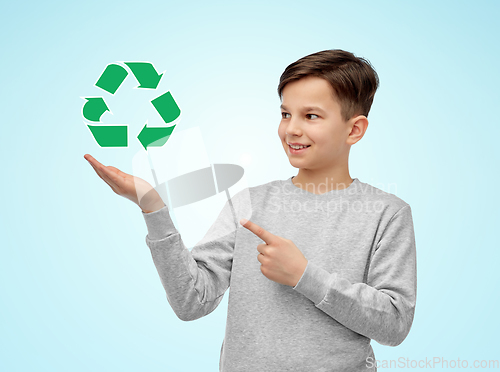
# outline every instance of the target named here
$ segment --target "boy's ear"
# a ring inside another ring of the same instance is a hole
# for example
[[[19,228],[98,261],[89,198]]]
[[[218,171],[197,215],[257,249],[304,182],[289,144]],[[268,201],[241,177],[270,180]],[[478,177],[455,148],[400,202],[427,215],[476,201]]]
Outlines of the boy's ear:
[[[368,127],[369,122],[366,116],[362,115],[352,117],[349,121],[349,125],[350,131],[347,141],[348,145],[352,145],[359,141],[364,135]]]

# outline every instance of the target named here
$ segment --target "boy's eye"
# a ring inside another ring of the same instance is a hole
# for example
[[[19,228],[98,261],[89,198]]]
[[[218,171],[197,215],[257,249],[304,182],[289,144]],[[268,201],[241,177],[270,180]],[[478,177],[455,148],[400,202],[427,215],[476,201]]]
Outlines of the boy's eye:
[[[288,113],[284,112],[280,113],[282,114],[282,118],[287,118],[286,114],[287,115],[291,115]],[[306,116],[310,117],[312,116],[319,117],[318,115],[314,114],[307,114]],[[310,118],[313,119],[315,118]]]

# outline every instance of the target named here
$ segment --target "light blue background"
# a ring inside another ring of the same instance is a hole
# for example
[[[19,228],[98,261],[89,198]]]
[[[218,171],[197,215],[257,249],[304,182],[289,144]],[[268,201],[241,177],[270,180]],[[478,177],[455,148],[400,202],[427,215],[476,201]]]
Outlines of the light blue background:
[[[350,175],[382,189],[397,183],[396,195],[412,205],[418,256],[418,301],[412,330],[402,345],[392,348],[372,342],[378,360],[404,358],[415,360],[437,357],[454,360],[498,359],[499,249],[498,147],[499,57],[498,1],[371,1],[131,2],[133,1],[46,2],[1,2],[1,24],[0,110],[2,115],[2,192],[0,282],[0,371],[217,371],[225,327],[228,291],[213,314],[193,322],[181,322],[171,310],[145,242],[146,226],[137,206],[113,193],[82,156],[88,152],[101,162],[132,173],[131,157],[141,148],[138,140],[131,140],[129,149],[100,149],[81,120],[82,96],[100,94],[93,85],[107,64],[117,61],[152,61],[184,113],[178,128],[201,127],[211,163],[235,163],[251,159],[244,169],[250,186],[290,177],[298,171],[288,163],[277,134],[280,119],[279,98],[276,91],[280,76],[287,65],[308,54],[324,49],[343,48],[370,60],[382,80],[369,116],[370,124],[364,138],[351,149]],[[141,130],[147,117],[139,115],[130,122],[132,134]]]

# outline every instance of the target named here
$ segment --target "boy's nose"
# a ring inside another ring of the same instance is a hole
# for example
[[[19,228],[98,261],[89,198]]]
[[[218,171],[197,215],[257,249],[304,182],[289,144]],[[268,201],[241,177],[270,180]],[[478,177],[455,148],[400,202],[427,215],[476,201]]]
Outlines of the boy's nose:
[[[286,129],[286,133],[291,136],[296,135],[301,135],[302,133],[300,126],[296,121],[293,120],[292,119]]]

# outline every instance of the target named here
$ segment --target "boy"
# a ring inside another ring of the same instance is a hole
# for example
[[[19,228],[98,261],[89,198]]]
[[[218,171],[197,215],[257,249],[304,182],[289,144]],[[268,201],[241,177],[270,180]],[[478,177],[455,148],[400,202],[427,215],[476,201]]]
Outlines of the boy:
[[[378,85],[378,76],[367,61],[342,50],[325,50],[302,58],[287,67],[281,77],[278,90],[282,103],[282,119],[277,132],[291,164],[300,170],[296,176],[248,188],[253,212],[250,221],[238,220],[234,206],[240,204],[241,192],[228,201],[203,240],[189,252],[170,218],[168,210],[157,194],[149,194],[148,208],[139,203],[148,229],[146,240],[171,306],[180,319],[187,321],[205,316],[215,309],[230,285],[226,330],[220,357],[220,370],[224,372],[249,371],[359,371],[376,370],[375,359],[370,343],[371,338],[384,345],[397,346],[406,338],[413,320],[416,298],[416,249],[411,209],[403,200],[350,176],[348,166],[349,148],[362,138],[368,127],[367,117]],[[124,193],[125,186],[115,187],[121,180],[115,168],[102,166],[92,159],[93,166],[115,190]],[[129,185],[131,177],[120,172]]]

